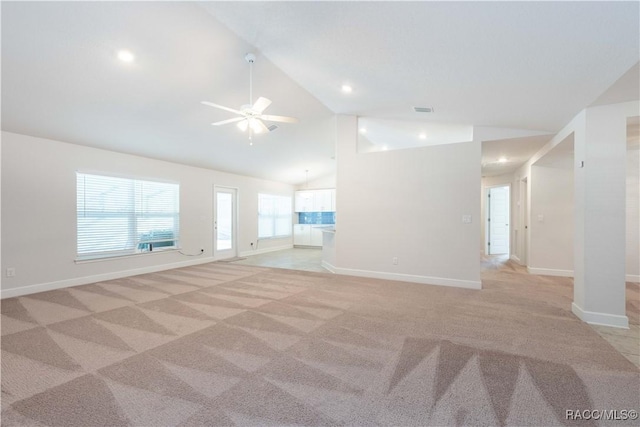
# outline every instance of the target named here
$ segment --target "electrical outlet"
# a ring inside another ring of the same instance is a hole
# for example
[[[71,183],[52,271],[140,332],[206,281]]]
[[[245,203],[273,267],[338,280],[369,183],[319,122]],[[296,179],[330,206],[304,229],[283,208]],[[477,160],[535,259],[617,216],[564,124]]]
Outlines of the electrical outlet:
[[[15,268],[7,268],[6,271],[6,277],[14,277],[16,276],[16,272]]]
[[[398,259],[397,257],[393,257],[392,262],[393,265],[397,265],[398,263]]]

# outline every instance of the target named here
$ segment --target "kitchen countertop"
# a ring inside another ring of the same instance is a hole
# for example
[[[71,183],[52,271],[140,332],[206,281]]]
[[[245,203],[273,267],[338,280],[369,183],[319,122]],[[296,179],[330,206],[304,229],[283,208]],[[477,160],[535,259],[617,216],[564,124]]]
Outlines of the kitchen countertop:
[[[321,228],[322,233],[323,232],[330,233],[335,233],[336,231],[335,226],[322,226],[316,228]]]

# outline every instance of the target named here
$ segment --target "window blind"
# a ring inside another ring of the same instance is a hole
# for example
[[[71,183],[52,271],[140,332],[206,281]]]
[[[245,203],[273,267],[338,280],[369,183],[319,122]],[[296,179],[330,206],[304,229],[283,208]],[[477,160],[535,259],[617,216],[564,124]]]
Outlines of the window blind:
[[[123,255],[155,250],[159,248],[177,248],[179,239],[179,184],[130,179],[110,176],[77,173],[77,257],[83,259]]]
[[[286,237],[292,235],[292,198],[287,196],[281,196],[265,194],[259,194],[258,213],[258,237],[263,238]]]

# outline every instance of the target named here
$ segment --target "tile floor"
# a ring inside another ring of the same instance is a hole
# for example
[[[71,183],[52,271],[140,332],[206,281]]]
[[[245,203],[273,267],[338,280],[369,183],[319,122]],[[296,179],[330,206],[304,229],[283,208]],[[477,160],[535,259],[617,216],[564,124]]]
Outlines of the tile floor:
[[[637,324],[630,324],[628,329],[623,329],[597,325],[590,325],[596,332],[617,350],[626,358],[640,368],[640,326]]]
[[[330,272],[321,266],[322,258],[322,248],[295,248],[250,256],[245,259],[238,261],[234,261],[235,264],[282,268],[297,270],[328,273],[326,272]]]

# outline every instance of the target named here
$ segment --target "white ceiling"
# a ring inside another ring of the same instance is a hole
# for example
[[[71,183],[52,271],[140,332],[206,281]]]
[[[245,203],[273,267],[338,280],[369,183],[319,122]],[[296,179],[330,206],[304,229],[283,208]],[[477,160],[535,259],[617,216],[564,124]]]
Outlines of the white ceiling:
[[[377,119],[418,121],[466,126],[488,126],[556,132],[584,107],[593,103],[640,59],[638,2],[198,2],[2,2],[2,129],[178,162],[293,183],[304,182],[307,168],[310,180],[334,172],[333,113],[353,114]],[[299,125],[282,125],[274,133],[255,137],[253,147],[234,126],[212,127],[209,123],[231,117],[227,113],[200,105],[202,99],[237,108],[247,102],[248,70],[242,56],[251,49],[259,54],[254,69],[254,94],[274,100],[267,113],[300,117]],[[126,65],[115,60],[115,51],[127,47],[137,55],[136,63]],[[426,116],[413,112],[412,106],[432,106],[436,111]],[[355,88],[351,95],[342,94],[339,87],[347,81]]]
[[[482,176],[495,176],[514,172],[527,161],[547,143],[550,141],[553,135],[542,135],[536,136],[495,140],[482,142]],[[500,158],[505,158],[507,162],[499,162]]]
[[[534,165],[569,170],[574,170],[574,134],[571,133],[542,157],[535,162]]]
[[[363,152],[395,150],[416,147],[466,142],[473,140],[473,127],[466,125],[457,125],[444,123],[417,121],[382,119],[366,117],[359,117],[358,122],[359,136],[359,152]]]
[[[279,128],[270,134],[255,136],[251,147],[248,138],[233,125],[214,127],[210,123],[236,116],[201,104],[205,100],[237,108],[249,101],[249,67],[243,56],[253,48],[193,3],[145,2],[42,2],[34,3],[2,2],[2,130],[49,138],[181,163],[292,183],[303,182],[308,168],[310,179],[331,173],[335,170],[333,124],[333,113],[259,54],[254,67],[254,95],[267,97],[273,101],[266,113],[300,118],[299,124],[278,124]],[[136,54],[136,62],[129,64],[116,60],[116,52],[124,47]]]

